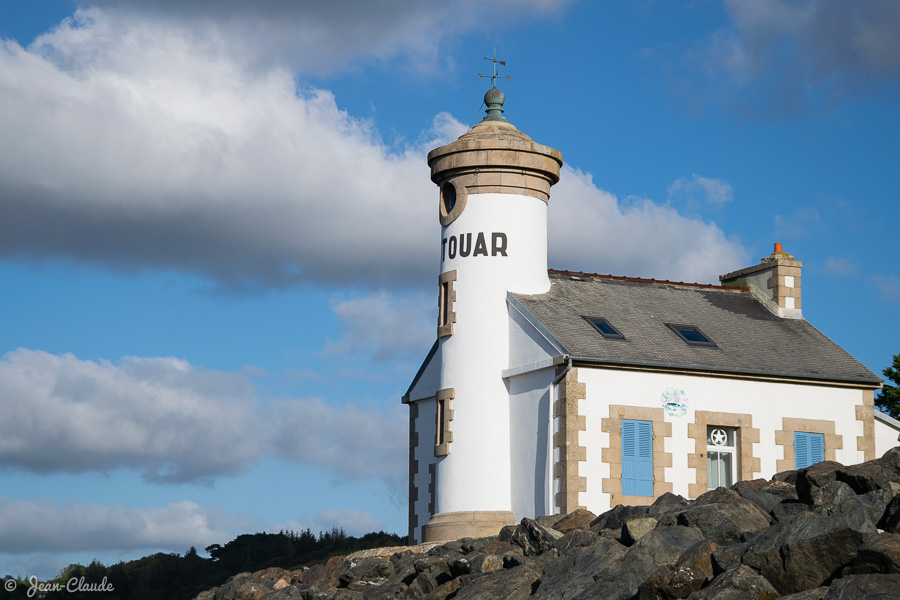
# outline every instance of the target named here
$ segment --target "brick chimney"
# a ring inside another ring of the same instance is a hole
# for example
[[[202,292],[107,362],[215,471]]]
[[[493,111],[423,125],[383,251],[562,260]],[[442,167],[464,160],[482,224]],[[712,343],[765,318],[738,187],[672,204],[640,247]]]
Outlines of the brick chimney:
[[[759,264],[719,276],[721,283],[727,287],[745,287],[750,289],[751,293],[773,313],[783,318],[802,319],[801,304],[801,274],[802,262],[795,259],[795,257],[783,251],[781,243],[775,243],[773,253],[761,259]]]

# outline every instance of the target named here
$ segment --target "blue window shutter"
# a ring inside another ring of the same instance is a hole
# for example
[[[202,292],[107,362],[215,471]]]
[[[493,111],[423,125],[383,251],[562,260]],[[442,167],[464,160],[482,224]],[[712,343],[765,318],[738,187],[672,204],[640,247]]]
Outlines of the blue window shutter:
[[[800,469],[824,460],[824,434],[819,433],[795,432],[794,440],[795,456],[795,468]]]
[[[825,460],[824,453],[824,434],[818,433],[809,433],[810,443],[810,455],[811,465]]]
[[[809,457],[809,441],[805,432],[795,432],[794,439],[795,461],[795,469],[801,469],[806,467],[810,464]]]
[[[622,447],[622,491],[623,495],[648,496],[653,496],[652,431],[652,422],[648,421],[628,420],[622,420],[621,425]]]

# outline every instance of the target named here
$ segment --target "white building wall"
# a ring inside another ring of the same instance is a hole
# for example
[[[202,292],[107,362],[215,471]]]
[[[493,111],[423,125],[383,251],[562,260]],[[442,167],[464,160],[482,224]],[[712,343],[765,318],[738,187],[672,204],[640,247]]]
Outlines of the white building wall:
[[[517,372],[524,370],[533,370],[558,357],[563,351],[554,347],[549,339],[545,337],[512,305],[508,305],[509,323],[509,358],[508,369],[504,376],[511,375],[510,371]]]
[[[610,477],[610,465],[602,461],[602,449],[609,446],[610,435],[601,429],[602,425],[601,419],[609,415],[603,415],[597,404],[597,400],[581,399],[579,403],[579,414],[585,417],[585,431],[579,431],[579,444],[586,449],[586,461],[579,463],[579,475],[585,477],[587,482],[586,491],[579,494],[579,503],[596,514],[600,514],[594,507],[609,506],[609,495],[601,492],[601,483],[603,479]],[[583,370],[579,368],[579,379],[584,383],[582,376]]]
[[[834,421],[836,434],[842,436],[842,448],[836,450],[834,459],[847,465],[864,461],[863,451],[857,449],[857,437],[862,435],[862,423],[856,419],[856,406],[862,404],[863,392],[855,389],[634,371],[582,368],[578,369],[579,381],[586,384],[586,397],[581,403],[579,411],[586,417],[586,431],[580,433],[579,441],[587,449],[587,460],[579,470],[587,479],[587,491],[582,493],[580,499],[588,509],[598,514],[609,509],[612,498],[601,490],[602,478],[609,478],[609,465],[603,464],[601,451],[610,444],[610,434],[601,431],[601,420],[609,417],[609,405],[661,408],[662,393],[669,388],[683,390],[688,400],[687,412],[682,416],[665,415],[664,420],[672,424],[672,436],[664,440],[665,451],[672,454],[672,468],[665,468],[665,480],[673,483],[673,492],[689,497],[688,485],[696,482],[696,469],[688,467],[688,454],[705,452],[705,448],[695,448],[695,441],[688,436],[688,424],[693,423],[696,411],[722,412],[752,415],[752,427],[760,429],[760,442],[753,444],[753,456],[760,458],[760,470],[751,476],[769,478],[776,473],[776,461],[783,458],[783,447],[776,444],[775,432],[783,429],[783,417]]]
[[[897,438],[900,437],[900,422],[885,415],[876,415],[874,420],[875,438],[875,453],[876,457],[881,457],[889,450],[900,445],[900,440]]]
[[[511,480],[512,510],[517,522],[524,517],[533,517],[553,513],[548,490],[552,477],[551,441],[553,436],[550,432],[552,403],[548,383],[552,377],[553,369],[546,368],[510,378],[508,382],[510,398]]]

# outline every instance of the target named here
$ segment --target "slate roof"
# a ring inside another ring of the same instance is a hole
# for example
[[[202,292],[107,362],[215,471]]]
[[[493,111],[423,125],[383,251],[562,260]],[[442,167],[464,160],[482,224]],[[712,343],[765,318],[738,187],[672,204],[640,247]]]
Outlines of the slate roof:
[[[510,294],[510,302],[524,309],[526,317],[546,329],[574,361],[674,369],[681,369],[859,383],[879,387],[881,379],[805,320],[780,318],[769,311],[746,290],[709,285],[688,284],[550,271],[551,290],[543,295]],[[717,348],[690,346],[665,324],[695,325],[716,343]],[[624,340],[604,338],[585,318],[603,317],[624,335]]]

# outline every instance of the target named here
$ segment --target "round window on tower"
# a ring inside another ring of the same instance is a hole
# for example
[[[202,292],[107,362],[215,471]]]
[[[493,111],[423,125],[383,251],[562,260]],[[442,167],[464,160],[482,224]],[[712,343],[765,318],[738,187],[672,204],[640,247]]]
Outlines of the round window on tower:
[[[447,214],[451,213],[456,203],[456,188],[450,183],[446,183],[442,186],[441,193],[441,200],[443,204],[444,212]]]
[[[453,222],[461,213],[465,205],[466,196],[465,192],[465,188],[461,186],[459,190],[453,182],[448,181],[443,184],[440,189],[440,221],[442,226],[446,226]]]

